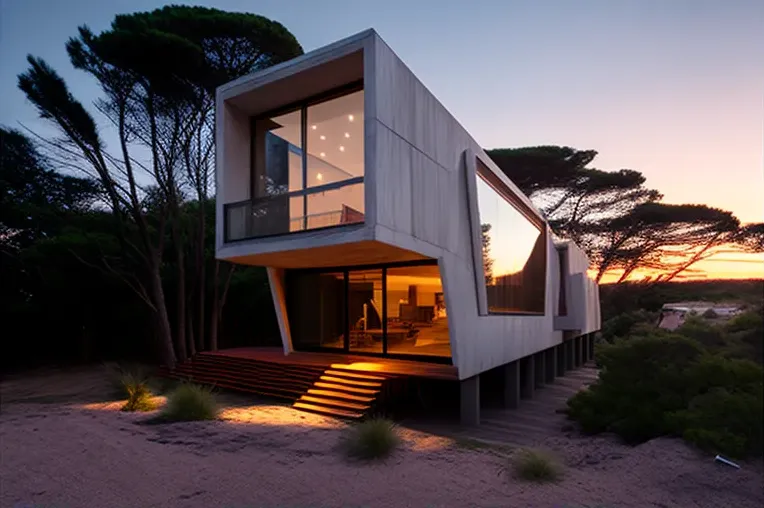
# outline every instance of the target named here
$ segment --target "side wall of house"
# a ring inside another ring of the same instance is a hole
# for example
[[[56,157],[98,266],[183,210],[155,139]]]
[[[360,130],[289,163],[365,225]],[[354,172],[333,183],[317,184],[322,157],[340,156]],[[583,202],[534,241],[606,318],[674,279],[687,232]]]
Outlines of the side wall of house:
[[[472,138],[380,38],[376,37],[373,45],[375,69],[372,88],[375,102],[375,121],[369,126],[375,139],[374,170],[376,174],[376,215],[375,235],[378,240],[436,258],[441,269],[450,328],[453,359],[463,379],[553,346],[562,341],[562,332],[553,330],[558,297],[559,259],[549,234],[547,244],[546,313],[542,316],[486,315],[485,302],[480,299],[482,273],[477,275],[473,239],[480,229],[471,219],[470,209],[476,199],[474,184],[469,184],[470,178],[475,178],[474,159],[475,155],[527,204],[532,205],[493,163]]]

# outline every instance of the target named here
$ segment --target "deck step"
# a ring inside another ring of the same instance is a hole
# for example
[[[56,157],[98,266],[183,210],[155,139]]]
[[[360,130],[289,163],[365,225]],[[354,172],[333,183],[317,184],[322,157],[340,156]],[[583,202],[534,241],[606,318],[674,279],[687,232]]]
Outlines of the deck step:
[[[363,412],[369,409],[369,405],[360,404],[333,399],[320,397],[316,397],[311,395],[304,395],[296,402],[305,402],[325,406],[337,407],[348,410],[355,410]]]
[[[322,375],[320,378],[321,381],[335,383],[345,384],[360,387],[377,388],[381,387],[382,383],[380,382],[360,381],[353,379],[347,379],[339,377]]]
[[[360,388],[349,386],[332,383],[317,381],[312,385],[318,388],[323,388],[332,390],[345,391],[350,393],[367,395],[374,396],[378,394],[379,390],[370,389],[366,388]]]
[[[331,369],[324,372],[325,375],[336,376],[342,376],[362,380],[384,382],[387,378],[384,377],[366,374],[361,374],[347,370],[331,370]]]
[[[317,413],[330,416],[354,419],[359,419],[363,417],[363,412],[358,412],[328,407],[320,406],[308,403],[298,402],[294,403],[293,407],[299,409]]]
[[[361,396],[342,392],[333,390],[327,390],[311,388],[307,390],[307,394],[311,395],[320,396],[327,398],[333,398],[352,401],[369,404],[374,403],[375,397]]]

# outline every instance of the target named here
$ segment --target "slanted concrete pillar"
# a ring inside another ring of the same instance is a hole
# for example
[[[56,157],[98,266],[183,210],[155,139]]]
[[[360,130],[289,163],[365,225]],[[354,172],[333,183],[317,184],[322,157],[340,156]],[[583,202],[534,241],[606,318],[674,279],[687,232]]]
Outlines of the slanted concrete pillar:
[[[566,369],[566,357],[567,359],[566,350],[566,346],[564,342],[559,344],[555,347],[557,359],[557,376],[564,376]]]
[[[577,368],[581,366],[582,362],[582,336],[578,336],[573,339],[574,357],[574,366]]]
[[[564,342],[565,352],[565,362],[566,370],[571,370],[575,367],[574,356],[574,339],[570,338]]]
[[[557,368],[558,368],[557,355],[557,347],[552,347],[543,352],[545,356],[545,383],[551,383],[554,381]]]
[[[479,425],[480,421],[480,395],[479,376],[476,376],[460,381],[460,415],[462,425]]]
[[[588,360],[593,362],[594,358],[595,335],[594,333],[593,333],[589,335],[589,353]]]
[[[534,361],[534,384],[535,388],[539,388],[543,387],[545,376],[545,357],[543,352],[538,352],[533,355]]]
[[[516,409],[519,405],[520,395],[520,361],[514,361],[503,366],[503,381],[504,385],[503,400],[503,407],[512,409]]]
[[[532,355],[521,359],[521,375],[522,379],[521,390],[521,399],[532,399],[535,385],[535,375],[534,371],[535,363]]]

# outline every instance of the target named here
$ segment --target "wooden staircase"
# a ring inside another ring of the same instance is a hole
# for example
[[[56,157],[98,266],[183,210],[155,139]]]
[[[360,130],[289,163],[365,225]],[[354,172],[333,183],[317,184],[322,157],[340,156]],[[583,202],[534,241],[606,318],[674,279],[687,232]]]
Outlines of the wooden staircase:
[[[386,382],[395,376],[353,370],[337,364],[330,367],[319,365],[292,365],[284,363],[276,363],[247,358],[201,353],[173,369],[159,372],[166,377],[264,396],[293,401],[293,408],[320,414],[350,419],[359,419],[373,411],[379,410],[386,391]]]
[[[317,413],[353,419],[360,419],[372,410],[384,392],[384,385],[388,378],[381,376],[358,372],[335,366],[327,369],[320,376],[292,406],[296,408]]]

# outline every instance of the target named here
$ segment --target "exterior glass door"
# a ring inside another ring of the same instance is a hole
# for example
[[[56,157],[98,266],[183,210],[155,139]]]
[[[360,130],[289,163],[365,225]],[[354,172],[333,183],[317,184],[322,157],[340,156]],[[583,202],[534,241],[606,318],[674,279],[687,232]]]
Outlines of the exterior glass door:
[[[347,301],[349,322],[349,331],[348,352],[353,353],[384,353],[384,335],[383,288],[383,269],[377,269],[360,271],[354,270],[348,272],[348,297]]]

